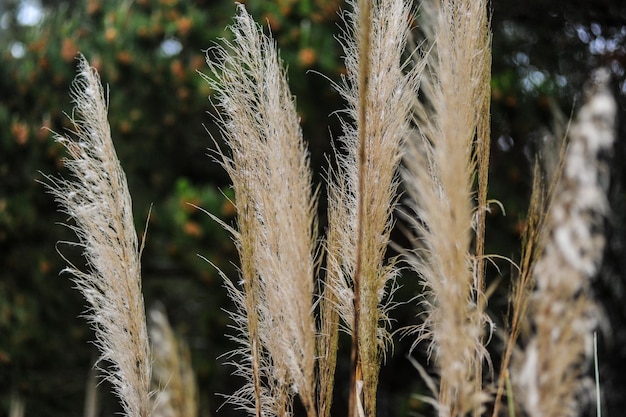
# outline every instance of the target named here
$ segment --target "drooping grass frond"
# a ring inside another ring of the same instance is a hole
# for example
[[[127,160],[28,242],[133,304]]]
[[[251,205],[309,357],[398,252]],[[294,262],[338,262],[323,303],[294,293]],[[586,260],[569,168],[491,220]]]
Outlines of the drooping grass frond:
[[[515,359],[514,355],[523,327],[528,326],[527,319],[528,308],[535,284],[534,279],[534,273],[535,265],[541,254],[548,236],[543,231],[546,225],[563,170],[566,149],[564,145],[566,137],[567,125],[560,110],[554,105],[552,111],[555,119],[554,134],[547,134],[544,138],[544,142],[534,166],[532,190],[522,238],[521,255],[516,278],[513,281],[510,292],[507,318],[508,326],[505,330],[506,335],[505,348],[502,357],[497,384],[492,416],[498,417],[506,384],[507,394],[507,402],[509,409],[513,408],[515,402],[510,388],[511,384],[510,372],[511,362]]]
[[[363,399],[351,400],[351,417],[357,412],[357,403],[362,402],[366,416],[375,415],[376,393],[380,362],[390,340],[387,329],[388,293],[396,271],[393,261],[386,264],[385,258],[398,186],[397,168],[401,158],[402,143],[409,130],[408,125],[411,97],[416,88],[418,67],[404,72],[402,56],[410,27],[410,5],[404,0],[377,1],[349,1],[354,10],[346,15],[348,30],[342,39],[347,73],[338,89],[347,103],[346,117],[342,120],[343,134],[337,158],[338,166],[329,179],[329,281],[337,301],[337,307],[346,327],[353,337],[353,382],[350,388],[353,399],[358,385],[363,384]]]
[[[530,416],[578,416],[582,414],[584,402],[591,397],[585,375],[593,358],[593,334],[599,322],[599,308],[591,298],[591,283],[598,271],[604,247],[603,224],[608,207],[606,193],[608,168],[602,158],[603,154],[611,150],[615,139],[616,103],[608,88],[608,72],[599,71],[587,91],[587,96],[570,131],[564,163],[547,216],[544,231],[545,244],[532,272],[535,283],[529,306],[529,315],[534,334],[517,360],[519,367],[513,377],[519,392],[516,397]]]
[[[433,354],[441,380],[438,400],[440,416],[460,416],[479,412],[485,397],[482,389],[481,370],[486,354],[483,343],[486,320],[484,309],[482,253],[474,253],[482,250],[484,205],[486,196],[486,165],[488,161],[488,101],[485,90],[489,88],[490,68],[490,35],[486,1],[447,0],[426,2],[421,5],[421,28],[426,38],[421,51],[427,66],[420,85],[420,94],[415,101],[415,138],[407,143],[404,161],[404,177],[409,205],[415,216],[413,225],[419,244],[409,257],[410,265],[420,276],[427,291],[422,301],[427,313],[423,324],[415,330],[420,333],[417,341],[430,340],[429,352]],[[474,209],[474,190],[472,185],[477,173],[479,177],[478,208]],[[472,240],[479,242],[474,248]]]
[[[154,390],[156,394],[153,398],[153,417],[196,417],[198,413],[197,390],[194,373],[191,364],[191,358],[189,348],[177,337],[168,320],[164,308],[158,306],[150,309],[148,316],[148,326],[153,362],[153,373],[152,377]]]
[[[315,202],[307,153],[305,148],[293,99],[273,41],[265,35],[243,8],[239,5],[239,12],[231,29],[235,39],[208,51],[208,64],[212,75],[206,79],[215,91],[218,105],[226,117],[221,121],[223,133],[231,155],[220,154],[222,164],[232,179],[238,213],[238,230],[235,235],[242,267],[243,294],[231,283],[230,292],[247,318],[238,324],[246,333],[248,353],[252,359],[249,383],[257,415],[262,412],[282,416],[291,409],[291,399],[294,393],[298,394],[309,416],[316,415],[315,382],[316,331],[313,313],[316,230]],[[269,384],[268,389],[262,390],[261,384]]]
[[[48,187],[64,211],[76,224],[68,226],[75,232],[87,263],[85,272],[72,265],[63,270],[73,275],[74,282],[90,305],[87,317],[95,331],[96,343],[101,352],[101,359],[111,363],[112,368],[107,375],[122,403],[125,415],[131,417],[147,417],[150,413],[150,359],[140,276],[140,251],[133,221],[131,200],[125,176],[115,152],[107,119],[107,104],[97,71],[81,56],[78,62],[78,75],[72,86],[71,94],[75,105],[73,121],[75,131],[69,136],[56,135],[56,140],[66,148],[69,154],[65,164],[73,178],[69,179],[46,177]]]
[[[501,406],[502,397],[510,384],[509,369],[513,353],[526,318],[527,311],[531,293],[534,285],[533,276],[533,270],[542,246],[542,230],[546,219],[545,215],[548,205],[539,163],[536,163],[534,169],[533,184],[530,202],[526,218],[521,250],[521,257],[518,267],[517,275],[510,291],[508,314],[508,328],[505,329],[507,337],[503,354],[497,383],[492,416],[497,417]],[[512,398],[507,395],[507,403],[512,403]]]

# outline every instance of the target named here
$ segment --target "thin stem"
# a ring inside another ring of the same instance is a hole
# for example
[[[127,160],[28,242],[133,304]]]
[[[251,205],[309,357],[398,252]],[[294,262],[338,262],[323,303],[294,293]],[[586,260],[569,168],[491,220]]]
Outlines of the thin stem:
[[[594,350],[594,365],[596,388],[596,403],[597,417],[602,417],[601,406],[601,398],[600,383],[599,368],[598,349],[597,332],[594,332],[593,336]]]
[[[361,378],[361,368],[359,350],[359,325],[361,309],[361,299],[360,295],[361,289],[362,257],[364,234],[365,208],[365,178],[367,166],[367,119],[366,115],[368,100],[368,88],[369,58],[371,22],[370,15],[370,0],[360,0],[358,4],[360,30],[359,35],[359,88],[358,119],[357,123],[359,140],[358,163],[358,183],[359,189],[357,202],[358,206],[358,219],[357,223],[358,231],[355,272],[354,277],[354,321],[352,337],[350,401],[349,406],[349,417],[357,417],[357,401],[362,401],[357,396],[357,383]]]

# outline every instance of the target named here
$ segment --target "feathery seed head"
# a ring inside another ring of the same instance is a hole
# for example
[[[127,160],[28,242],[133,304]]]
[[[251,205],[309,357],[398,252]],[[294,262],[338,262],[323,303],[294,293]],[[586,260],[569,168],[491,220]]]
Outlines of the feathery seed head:
[[[91,306],[87,318],[95,331],[96,343],[101,351],[101,360],[109,361],[113,368],[107,375],[121,401],[127,416],[145,417],[149,415],[149,392],[150,372],[149,351],[144,309],[141,291],[139,250],[132,214],[132,205],[125,175],[116,156],[109,128],[105,95],[96,70],[90,67],[86,59],[80,55],[78,63],[78,74],[72,85],[71,94],[75,107],[72,120],[75,130],[71,136],[56,135],[56,140],[65,146],[70,156],[64,162],[74,179],[46,177],[48,188],[62,208],[76,224],[69,226],[76,234],[87,263],[87,271],[82,271],[71,265],[63,271],[73,274],[76,286]]]

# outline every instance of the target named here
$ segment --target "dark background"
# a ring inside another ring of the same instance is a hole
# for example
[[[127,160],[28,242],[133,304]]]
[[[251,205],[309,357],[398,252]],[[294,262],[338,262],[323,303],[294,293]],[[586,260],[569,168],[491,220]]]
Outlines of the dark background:
[[[215,394],[233,392],[239,384],[217,358],[231,348],[224,336],[229,322],[222,310],[230,306],[217,271],[196,255],[201,254],[235,277],[236,252],[226,233],[208,217],[187,205],[193,202],[230,222],[235,211],[222,193],[229,194],[227,176],[206,154],[212,143],[207,130],[220,139],[211,115],[210,90],[197,72],[206,72],[203,51],[224,35],[236,8],[232,0],[38,1],[3,0],[0,11],[0,415],[6,415],[12,393],[18,393],[26,402],[26,416],[82,416],[86,378],[97,352],[89,342],[93,335],[81,314],[86,306],[67,275],[58,273],[65,267],[56,249],[71,257],[78,255],[56,241],[73,240],[53,200],[38,182],[42,174],[63,173],[63,149],[55,143],[50,130],[62,133],[70,126],[64,113],[72,113],[68,89],[75,75],[76,55],[80,50],[97,69],[110,89],[110,123],[119,158],[127,174],[139,233],[145,228],[149,207],[153,205],[143,263],[143,284],[146,307],[162,302],[178,334],[190,345],[199,386],[201,416],[234,414],[228,406],[216,411],[223,399]],[[517,258],[528,200],[533,157],[547,132],[554,131],[555,108],[567,119],[580,104],[582,85],[592,69],[603,64],[612,70],[620,120],[625,112],[626,7],[615,1],[494,0],[493,4],[492,145],[489,198],[502,201],[507,215],[496,210],[488,219],[487,252]],[[261,24],[270,25],[286,64],[316,173],[315,180],[320,183],[331,138],[339,135],[337,119],[330,114],[344,106],[326,78],[336,80],[343,70],[340,50],[334,38],[341,24],[337,11],[346,4],[337,0],[249,0],[244,3]],[[595,288],[613,329],[600,337],[601,376],[606,415],[620,415],[626,407],[626,330],[622,324],[626,315],[625,190],[625,133],[621,125],[612,162],[611,208],[607,226],[608,243],[603,270]],[[424,393],[424,387],[405,357],[411,340],[399,340],[382,371],[379,393],[380,416],[401,416],[431,412],[413,394]],[[502,327],[510,274],[506,265],[490,270],[490,278],[503,278],[489,306],[494,320]],[[345,382],[348,364],[339,361],[336,413],[345,405]],[[407,304],[396,311],[397,327],[415,322],[415,308]],[[409,300],[418,290],[413,277],[405,276],[398,298]],[[118,409],[102,384],[102,416],[110,416]],[[24,13],[32,3],[40,15]],[[346,343],[341,354],[347,357]]]

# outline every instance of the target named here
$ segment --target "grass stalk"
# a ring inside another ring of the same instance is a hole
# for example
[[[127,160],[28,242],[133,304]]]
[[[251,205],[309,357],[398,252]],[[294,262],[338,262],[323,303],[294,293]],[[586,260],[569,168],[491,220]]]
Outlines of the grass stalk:
[[[599,361],[598,354],[598,349],[597,332],[594,332],[593,340],[594,346],[594,372],[595,376],[596,398],[596,417],[602,417],[601,389],[600,384]]]
[[[529,208],[527,213],[525,229],[523,235],[521,258],[518,271],[517,279],[513,281],[509,303],[507,337],[501,363],[499,375],[496,384],[496,393],[493,410],[492,417],[497,417],[501,406],[501,401],[506,388],[507,395],[512,394],[508,369],[525,319],[534,283],[532,272],[542,245],[541,240],[542,236],[541,231],[546,217],[545,213],[547,208],[544,188],[539,166],[537,162],[534,169],[533,184]],[[512,400],[509,396],[507,400],[510,404]]]
[[[245,405],[251,398],[256,415],[267,413],[283,415],[291,411],[294,392],[298,395],[309,417],[316,417],[315,378],[316,332],[313,313],[316,231],[316,206],[308,158],[300,129],[294,101],[290,94],[285,71],[281,67],[274,42],[264,34],[242,5],[239,12],[231,29],[234,39],[208,51],[208,64],[213,78],[206,78],[216,93],[217,102],[226,117],[220,120],[230,154],[219,154],[222,164],[230,176],[235,190],[235,201],[238,211],[238,231],[234,234],[243,267],[243,294],[232,282],[227,284],[234,299],[245,314],[240,323],[246,335],[244,355],[249,355],[244,364],[251,366],[249,385],[236,400]]]
[[[358,417],[359,406],[362,408],[363,400],[358,393],[357,385],[363,380],[363,373],[361,361],[361,350],[359,345],[360,337],[360,316],[363,308],[361,298],[361,278],[363,266],[363,248],[365,236],[365,203],[364,199],[366,182],[367,134],[368,130],[367,121],[368,92],[370,59],[371,17],[371,11],[370,0],[359,0],[355,11],[359,27],[357,46],[358,60],[358,89],[360,93],[358,99],[358,117],[357,121],[358,131],[358,156],[357,161],[358,171],[357,180],[358,184],[357,205],[357,234],[355,268],[353,281],[354,289],[354,312],[352,338],[350,388],[349,417]]]
[[[396,271],[393,261],[386,264],[385,255],[391,227],[398,183],[397,170],[401,156],[402,143],[408,133],[408,119],[411,96],[417,85],[417,69],[412,69],[405,74],[402,55],[407,40],[410,18],[410,6],[402,0],[387,1],[354,1],[349,3],[354,10],[346,14],[347,30],[341,39],[344,50],[347,73],[337,89],[347,102],[347,118],[342,121],[344,135],[340,138],[342,149],[337,156],[338,164],[337,171],[332,173],[329,182],[329,234],[336,233],[339,247],[334,256],[339,264],[334,283],[342,319],[353,339],[349,415],[355,417],[361,405],[366,416],[376,415],[376,394],[379,368],[389,340],[386,328],[389,300],[386,296]],[[362,397],[357,394],[360,384]]]
[[[337,361],[339,318],[339,314],[336,308],[337,299],[330,286],[326,286],[321,298],[320,317],[320,331],[318,337],[318,379],[318,387],[317,391],[318,399],[318,415],[321,417],[329,417],[333,398],[333,391],[335,379],[335,370]]]
[[[177,337],[169,322],[164,308],[159,305],[150,309],[148,315],[148,328],[153,359],[153,366],[152,385],[158,394],[154,396],[152,417],[196,417],[198,413],[197,388],[191,362],[191,357],[189,349],[185,343]]]
[[[56,140],[67,149],[69,156],[64,162],[73,179],[46,177],[48,188],[64,211],[75,223],[69,226],[76,234],[80,242],[69,244],[81,248],[87,263],[87,271],[82,270],[70,263],[64,271],[71,274],[76,285],[91,307],[86,315],[95,332],[96,343],[101,353],[100,359],[111,363],[112,368],[106,374],[122,404],[126,417],[147,417],[150,413],[150,382],[151,368],[140,274],[140,252],[133,219],[131,199],[126,179],[115,152],[108,122],[106,97],[96,70],[90,67],[86,59],[81,55],[78,60],[78,74],[73,83],[71,93],[75,106],[72,120],[75,130],[68,136],[56,135]]]
[[[486,321],[483,275],[484,217],[486,201],[488,151],[488,102],[486,90],[490,76],[490,35],[486,1],[439,1],[423,3],[420,10],[423,33],[427,40],[420,50],[427,67],[414,108],[417,131],[414,140],[407,142],[404,177],[409,204],[416,217],[412,224],[420,242],[409,258],[410,265],[420,276],[427,290],[422,302],[428,314],[424,324],[414,329],[419,335],[416,343],[425,339],[430,340],[429,352],[434,354],[440,377],[438,411],[441,416],[477,415],[481,413],[485,395],[482,388],[482,363],[487,358],[483,344]],[[478,173],[478,208],[473,208],[473,181]]]

